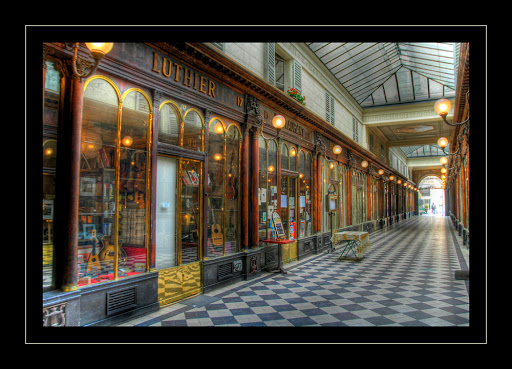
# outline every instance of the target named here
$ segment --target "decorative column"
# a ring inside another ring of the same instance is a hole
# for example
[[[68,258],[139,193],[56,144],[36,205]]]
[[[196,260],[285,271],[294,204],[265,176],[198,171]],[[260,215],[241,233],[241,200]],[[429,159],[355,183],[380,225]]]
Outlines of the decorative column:
[[[258,233],[259,217],[258,192],[259,184],[259,141],[260,129],[256,127],[251,128],[252,134],[252,143],[251,147],[252,155],[252,161],[251,166],[252,170],[251,177],[251,187],[252,191],[251,198],[251,207],[250,222],[252,226],[251,237],[250,242],[251,248],[255,248],[259,247],[259,237]]]
[[[349,162],[348,164],[347,179],[347,217],[348,217],[347,221],[347,225],[352,225],[352,214],[353,210],[352,205],[352,177],[353,161],[353,157],[351,151],[348,151],[347,154]]]
[[[249,172],[250,165],[249,158],[250,139],[249,128],[247,125],[242,125],[242,131],[243,139],[242,144],[241,167],[241,190],[242,194],[241,213],[241,248],[246,250],[249,246]]]
[[[312,199],[313,203],[312,210],[312,234],[316,233],[321,229],[318,226],[319,209],[318,192],[317,186],[318,182],[317,180],[319,171],[319,167],[318,156],[316,152],[313,152],[313,157],[312,164],[313,168],[312,191]]]
[[[316,228],[317,232],[322,232],[322,213],[323,215],[322,208],[322,173],[323,169],[321,165],[321,157],[319,153],[315,153],[315,159],[317,170],[315,180],[316,180],[315,185],[316,185],[315,196],[316,219]]]
[[[68,92],[65,97],[64,107],[65,111],[63,124],[59,124],[58,150],[60,154],[57,158],[57,171],[59,175],[59,179],[56,184],[56,190],[61,197],[59,202],[56,206],[55,223],[57,281],[56,286],[65,292],[77,290],[78,275],[77,270],[78,240],[78,218],[79,196],[81,143],[83,99],[83,84],[80,78],[69,73],[67,81]]]
[[[153,107],[152,134],[149,150],[151,151],[151,202],[150,213],[151,211],[150,220],[151,224],[150,231],[151,232],[148,252],[149,264],[148,270],[154,270],[156,261],[156,214],[157,204],[156,202],[157,170],[158,134],[158,129],[159,109],[163,94],[157,90],[153,90]]]

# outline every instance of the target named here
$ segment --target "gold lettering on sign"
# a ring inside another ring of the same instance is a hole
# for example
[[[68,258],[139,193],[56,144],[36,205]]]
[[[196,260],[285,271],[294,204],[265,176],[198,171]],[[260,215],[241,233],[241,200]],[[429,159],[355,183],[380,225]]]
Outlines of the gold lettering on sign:
[[[191,87],[191,85],[192,71],[185,67],[184,72],[184,77],[183,84],[189,87]]]
[[[179,80],[179,76],[181,68],[182,69],[181,65],[175,63],[176,70],[175,77],[175,81],[178,82]]]
[[[163,61],[162,70],[162,74],[167,77],[170,77],[171,73],[172,63],[169,59],[169,63],[167,69],[167,73],[166,70],[166,62],[167,60],[164,56]]]
[[[186,67],[180,65],[167,59],[166,57],[160,56],[157,52],[153,52],[153,66],[152,71],[163,75],[164,77],[171,78],[176,82],[180,82],[184,85],[192,89],[197,90],[214,98],[216,98],[216,87],[215,82],[205,77]],[[243,99],[239,100],[239,106],[241,106]],[[174,73],[174,77],[173,79],[172,73]],[[183,73],[179,72],[183,71]]]
[[[152,70],[158,73],[160,73],[161,70],[159,69],[157,69],[158,55],[155,51],[154,53],[153,68]]]
[[[204,93],[206,93],[206,90],[203,89],[206,87],[206,78],[202,76],[200,78],[200,91]]]
[[[303,127],[302,127],[296,123],[288,120],[286,123],[285,128],[292,132],[304,137],[304,131]]]
[[[243,103],[243,98],[239,97],[237,97],[237,105],[241,107]]]
[[[214,82],[210,80],[209,83],[208,91],[208,95],[213,96],[211,97],[215,97],[215,86]]]

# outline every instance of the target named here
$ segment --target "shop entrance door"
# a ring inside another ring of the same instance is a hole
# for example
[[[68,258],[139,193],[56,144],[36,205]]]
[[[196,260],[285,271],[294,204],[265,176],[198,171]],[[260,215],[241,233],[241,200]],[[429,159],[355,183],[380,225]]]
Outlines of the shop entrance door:
[[[202,288],[201,268],[202,250],[202,190],[202,161],[164,156],[158,156],[157,163],[156,220],[155,266],[159,273],[158,292],[160,305],[162,306],[201,292]]]
[[[280,215],[286,235],[287,239],[295,240],[297,237],[297,218],[298,214],[296,212],[296,188],[297,178],[289,176],[281,176],[281,186],[280,209]]]

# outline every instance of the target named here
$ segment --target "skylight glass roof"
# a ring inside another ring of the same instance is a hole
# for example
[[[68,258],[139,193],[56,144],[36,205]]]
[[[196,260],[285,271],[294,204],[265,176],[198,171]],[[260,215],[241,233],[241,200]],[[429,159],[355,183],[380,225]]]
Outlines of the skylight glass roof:
[[[397,43],[393,42],[379,43],[361,43],[342,42],[338,43],[306,43],[309,47],[347,90],[362,107],[421,101],[455,96],[454,50],[457,44],[451,43]]]
[[[426,145],[416,146],[400,147],[403,152],[405,153],[408,158],[419,157],[440,156],[444,156],[446,155],[443,151],[441,147],[436,144],[432,145]],[[445,149],[446,152],[449,152],[449,145]]]

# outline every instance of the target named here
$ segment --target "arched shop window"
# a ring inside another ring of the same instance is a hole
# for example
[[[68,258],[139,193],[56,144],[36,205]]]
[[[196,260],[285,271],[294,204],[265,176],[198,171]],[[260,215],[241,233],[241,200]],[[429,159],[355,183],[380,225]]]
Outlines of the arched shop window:
[[[347,167],[339,162],[338,168],[339,168],[340,193],[340,222],[339,227],[345,227],[348,225],[347,218],[347,195],[348,191],[347,184]]]
[[[312,234],[312,210],[311,181],[312,175],[311,171],[312,165],[312,158],[310,153],[305,154],[304,150],[300,150],[299,157],[299,230],[299,237],[306,237]]]
[[[279,212],[278,203],[277,177],[278,169],[277,160],[278,150],[277,143],[273,140],[266,141],[261,135],[258,142],[259,146],[259,182],[258,193],[259,215],[259,229],[258,233],[260,242],[265,239],[273,238],[273,232],[272,213],[275,211]]]
[[[46,76],[44,89],[43,116],[43,137],[42,152],[43,174],[42,178],[43,186],[42,191],[43,203],[42,232],[43,240],[42,244],[43,252],[43,290],[47,291],[55,288],[55,282],[53,277],[54,267],[54,249],[53,245],[54,231],[53,225],[54,219],[54,212],[56,197],[56,189],[55,185],[56,175],[57,141],[53,136],[49,137],[45,135],[45,128],[51,126],[57,128],[60,108],[60,96],[61,92],[60,85],[62,74],[54,67],[54,63],[46,60]]]
[[[122,97],[116,85],[108,79],[100,76],[94,76],[85,85],[82,126],[81,168],[79,208],[78,260],[79,286],[120,278],[147,271],[147,261],[149,206],[149,176],[150,154],[148,150],[148,142],[152,117],[149,97],[141,90],[134,88],[127,90]]]
[[[289,170],[289,163],[290,159],[288,145],[284,144],[281,147],[281,169]]]
[[[180,145],[181,123],[181,116],[179,107],[174,102],[168,101],[161,105],[159,110],[158,125],[158,141],[164,143],[178,146]]]
[[[336,196],[336,202],[337,206],[336,211],[333,212],[332,218],[333,229],[335,230],[339,228],[340,218],[340,200],[339,196],[340,192],[340,187],[338,177],[339,173],[338,168],[338,162],[330,162],[328,166],[329,170],[328,183],[328,196]],[[331,226],[329,222],[327,230],[331,230]],[[329,208],[331,206],[328,202]]]
[[[202,238],[201,196],[202,192],[203,164],[200,160],[188,159],[184,157],[172,157],[161,153],[157,158],[156,225],[155,233],[156,237],[155,267],[160,270],[198,261],[202,258],[201,242]],[[158,142],[179,146],[193,150],[203,150],[204,121],[201,115],[194,109],[189,109],[182,117],[178,103],[168,100],[160,104],[158,126]]]
[[[240,250],[240,165],[241,135],[239,128],[233,124],[228,127],[219,119],[214,119],[210,122],[209,131],[208,160],[208,216],[207,257],[217,257],[231,254]]]
[[[204,134],[203,125],[203,121],[199,113],[194,109],[189,109],[184,115],[183,129],[182,140],[182,147],[186,149],[197,151],[204,151],[203,144],[203,138]]]
[[[291,171],[296,172],[297,170],[297,150],[294,146],[290,145],[289,152],[290,150],[289,169]]]

